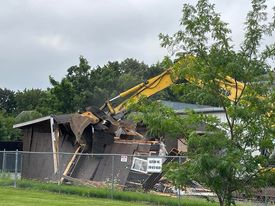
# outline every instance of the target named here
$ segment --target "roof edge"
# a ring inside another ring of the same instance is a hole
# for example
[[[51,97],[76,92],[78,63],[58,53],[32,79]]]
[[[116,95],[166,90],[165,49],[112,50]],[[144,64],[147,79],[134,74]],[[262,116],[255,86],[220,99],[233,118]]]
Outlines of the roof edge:
[[[21,123],[20,123],[13,125],[13,128],[19,128],[33,124],[41,122],[48,120],[49,120],[53,117],[51,116],[45,116],[47,117],[43,117],[36,119]]]
[[[191,111],[193,111],[197,113],[216,113],[225,112],[225,110],[221,107],[211,107],[213,108],[209,107],[211,108],[203,108],[195,109],[191,109]],[[188,110],[176,110],[174,111],[178,114],[186,114]]]

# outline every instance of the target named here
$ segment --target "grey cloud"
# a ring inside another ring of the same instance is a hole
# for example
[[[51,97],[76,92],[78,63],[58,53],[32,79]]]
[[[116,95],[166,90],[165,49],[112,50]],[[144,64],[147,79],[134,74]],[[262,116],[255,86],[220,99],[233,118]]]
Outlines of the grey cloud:
[[[171,34],[178,30],[181,14],[182,4],[188,1],[146,0],[61,0],[57,1],[51,0],[0,0],[1,5],[0,10],[0,87],[7,87],[13,89],[19,89],[35,87],[42,88],[49,87],[48,76],[53,75],[57,80],[65,75],[67,67],[77,64],[79,55],[85,56],[93,66],[105,64],[108,60],[122,60],[128,57],[136,58],[150,64],[155,63],[167,54],[167,50],[160,47],[158,36],[160,32]],[[248,9],[248,1],[228,0],[220,1],[216,0],[217,8],[222,14],[223,19],[232,25],[233,34],[232,36],[235,42],[239,43],[242,34],[242,24]]]

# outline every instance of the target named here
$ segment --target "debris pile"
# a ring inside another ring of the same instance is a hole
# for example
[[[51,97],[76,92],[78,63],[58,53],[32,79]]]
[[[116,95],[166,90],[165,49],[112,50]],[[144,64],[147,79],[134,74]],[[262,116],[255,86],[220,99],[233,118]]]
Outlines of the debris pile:
[[[160,169],[159,165],[152,166],[153,172],[147,172],[147,156],[159,157],[158,163],[166,163],[170,161],[170,158],[163,159],[162,156],[167,155],[166,147],[162,142],[155,138],[147,137],[144,127],[125,120],[117,120],[111,116],[96,108],[90,107],[85,113],[79,114],[58,115],[45,117],[16,125],[16,127],[22,129],[23,133],[23,151],[38,152],[53,152],[53,154],[39,154],[31,153],[23,155],[23,162],[22,177],[31,179],[35,179],[45,181],[58,181],[78,184],[83,183],[93,185],[103,185],[109,182],[113,178],[119,187],[128,189],[135,188],[142,188],[146,190],[151,190],[163,174],[154,169]],[[178,155],[177,149],[173,149],[169,155]]]
[[[162,173],[147,174],[147,159],[141,156],[151,156],[166,155],[166,152],[163,143],[157,140],[153,141],[144,134],[137,132],[137,126],[132,122],[125,120],[117,120],[101,111],[91,107],[88,109],[88,113],[71,115],[70,121],[63,126],[59,125],[60,128],[67,128],[62,131],[62,136],[73,133],[75,137],[73,144],[78,145],[77,149],[65,168],[62,177],[62,181],[72,181],[73,179],[85,179],[97,182],[107,182],[112,176],[112,171],[116,176],[116,184],[129,189],[138,187],[143,188],[146,190],[153,188],[162,175]],[[125,154],[125,156],[121,156],[97,155],[95,154],[105,154]],[[86,154],[92,153],[96,155],[92,157],[78,154]],[[177,155],[178,153],[175,148],[170,154],[173,155]],[[171,161],[170,159],[166,159],[164,163]]]

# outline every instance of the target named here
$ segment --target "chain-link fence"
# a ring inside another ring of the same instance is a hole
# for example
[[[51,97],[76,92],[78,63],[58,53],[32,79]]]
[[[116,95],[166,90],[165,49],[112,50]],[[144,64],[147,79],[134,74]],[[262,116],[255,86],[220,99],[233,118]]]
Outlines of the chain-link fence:
[[[107,198],[112,198],[117,191],[135,191],[151,194],[165,195],[174,197],[179,203],[185,198],[189,196],[216,200],[215,194],[197,183],[193,181],[188,188],[184,191],[177,189],[165,177],[165,169],[169,163],[174,162],[182,163],[186,160],[186,156],[157,156],[122,154],[99,154],[81,153],[81,151],[74,153],[29,152],[15,151],[0,151],[0,167],[1,171],[0,178],[4,179],[7,178],[12,179],[15,188],[21,179],[27,179],[36,180],[47,183],[58,183],[58,186],[71,185],[79,185],[91,188],[96,188],[98,192],[103,191]],[[255,198],[251,201],[251,205],[271,205],[274,200],[275,189],[268,186],[262,189],[261,193],[256,194]],[[248,200],[236,197],[240,201],[245,201],[247,206]]]

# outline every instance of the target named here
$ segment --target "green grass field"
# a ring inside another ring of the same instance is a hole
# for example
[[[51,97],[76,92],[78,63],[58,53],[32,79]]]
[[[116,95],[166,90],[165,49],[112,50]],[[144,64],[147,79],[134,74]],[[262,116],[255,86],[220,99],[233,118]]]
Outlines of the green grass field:
[[[3,188],[0,187],[0,206],[107,206],[111,205],[114,206],[145,206],[146,204],[137,203],[106,199],[94,198],[89,198],[81,197],[73,195],[63,195],[55,194],[47,192],[36,191],[25,189]]]
[[[161,196],[156,194],[137,192],[123,191],[115,190],[113,193],[113,201],[111,198],[111,193],[110,188],[96,188],[83,186],[67,185],[59,185],[55,183],[46,183],[30,180],[18,180],[16,190],[13,186],[14,184],[14,180],[6,178],[0,179],[0,206],[48,206],[84,206],[88,205],[97,206],[103,206],[107,205],[118,206],[133,206],[137,205],[146,206],[152,205],[159,206],[179,206],[179,200],[174,197]],[[181,197],[180,202],[180,206],[218,206],[218,203],[209,202],[204,199],[189,197]],[[250,206],[255,205],[253,202],[238,202],[237,206]]]
[[[74,197],[80,197],[87,201],[91,198],[103,203],[107,202],[110,203],[111,195],[111,190],[107,188],[98,188],[82,186],[66,185],[58,185],[54,183],[44,183],[36,181],[28,180],[17,180],[17,188],[20,188],[22,192],[26,191],[30,193],[34,191],[45,193],[58,195],[53,197],[53,200],[58,199],[60,194],[63,197],[70,197],[74,194]],[[119,205],[147,205],[161,205],[178,206],[178,199],[174,197],[161,196],[156,194],[137,192],[139,191],[134,192],[126,191],[115,190],[113,193],[113,200],[124,201]],[[204,199],[192,198],[185,198],[181,198],[180,205],[185,206],[216,206],[219,204],[215,203],[208,202]],[[13,186],[14,181],[11,179],[0,179],[0,189],[3,190],[4,188],[11,189]],[[46,198],[45,201],[48,200],[47,204],[52,205],[66,205],[52,202],[50,198]],[[3,195],[0,190],[0,196]],[[0,204],[3,203],[0,198]],[[98,205],[104,205],[102,204],[95,204]],[[117,205],[116,203],[111,205]],[[89,204],[94,204],[92,203],[89,202]]]

